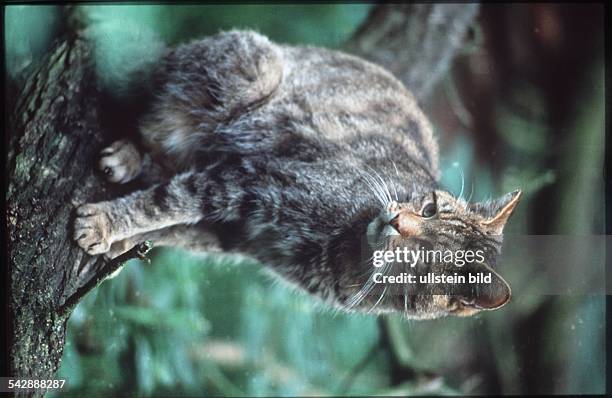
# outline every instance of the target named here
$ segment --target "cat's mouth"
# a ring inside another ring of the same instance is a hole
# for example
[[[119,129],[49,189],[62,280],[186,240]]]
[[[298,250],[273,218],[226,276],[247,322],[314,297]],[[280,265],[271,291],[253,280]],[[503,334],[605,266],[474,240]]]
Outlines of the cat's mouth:
[[[368,224],[367,231],[367,240],[371,248],[377,248],[384,239],[390,236],[396,236],[401,235],[396,227],[397,223],[393,222],[398,218],[399,214],[396,203],[393,202],[384,209]]]

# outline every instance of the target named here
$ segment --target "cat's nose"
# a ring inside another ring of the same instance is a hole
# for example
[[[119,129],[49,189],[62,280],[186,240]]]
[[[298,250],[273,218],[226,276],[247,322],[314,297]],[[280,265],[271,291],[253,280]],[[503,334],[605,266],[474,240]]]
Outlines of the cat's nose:
[[[403,210],[394,218],[388,223],[399,232],[403,236],[416,236],[421,234],[421,225],[422,221],[420,217],[407,210]]]
[[[389,224],[399,232],[399,214],[397,214],[393,219],[389,221]]]

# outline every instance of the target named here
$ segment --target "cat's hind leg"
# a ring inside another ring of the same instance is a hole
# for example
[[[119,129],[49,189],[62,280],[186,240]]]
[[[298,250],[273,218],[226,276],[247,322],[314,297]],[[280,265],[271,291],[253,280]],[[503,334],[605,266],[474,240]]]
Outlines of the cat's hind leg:
[[[143,164],[143,156],[133,143],[128,140],[123,139],[114,142],[100,152],[100,157],[98,163],[99,170],[103,172],[107,181],[115,183],[126,183],[136,178],[141,173]]]
[[[157,73],[160,84],[152,108],[139,123],[144,146],[167,167],[177,171],[190,167],[196,162],[207,162],[203,152],[221,150],[227,152],[227,146],[240,141],[255,142],[259,139],[248,137],[240,140],[217,133],[219,127],[260,106],[271,98],[281,82],[283,74],[283,64],[280,49],[266,38],[256,33],[247,31],[229,31],[205,39],[180,46],[169,53],[163,60]]]
[[[152,157],[147,153],[143,153],[135,144],[128,140],[122,139],[114,142],[110,145],[104,148],[100,153],[98,163],[98,168],[104,175],[107,181],[120,184],[125,184],[138,178],[149,185],[163,181],[167,177],[163,171],[162,166],[153,161]]]

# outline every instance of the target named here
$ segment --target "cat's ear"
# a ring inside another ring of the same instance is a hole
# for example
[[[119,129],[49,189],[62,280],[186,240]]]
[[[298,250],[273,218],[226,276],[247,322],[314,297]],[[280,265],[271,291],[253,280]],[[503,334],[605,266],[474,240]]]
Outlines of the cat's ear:
[[[507,303],[511,297],[511,289],[508,283],[498,274],[485,264],[481,264],[477,272],[482,273],[486,276],[488,273],[491,277],[491,282],[479,286],[476,290],[471,292],[464,297],[461,297],[464,305],[468,307],[474,307],[480,309],[491,310],[499,308]]]
[[[521,191],[517,189],[495,200],[491,201],[475,203],[469,205],[469,209],[473,212],[479,214],[484,217],[484,221],[480,224],[490,233],[496,235],[501,234],[505,225],[518,203],[522,195]]]

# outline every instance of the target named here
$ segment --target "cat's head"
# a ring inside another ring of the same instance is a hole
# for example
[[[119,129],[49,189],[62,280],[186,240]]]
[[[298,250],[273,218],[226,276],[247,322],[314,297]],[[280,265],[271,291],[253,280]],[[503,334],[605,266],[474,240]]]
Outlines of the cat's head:
[[[434,318],[447,315],[469,316],[484,310],[497,309],[507,303],[511,295],[510,285],[494,270],[501,249],[503,229],[521,197],[519,190],[507,194],[496,200],[471,204],[442,190],[432,190],[412,194],[404,203],[391,202],[368,224],[367,235],[369,260],[364,262],[359,274],[354,274],[346,285],[351,291],[344,303],[347,307],[377,313],[401,311],[408,318],[419,319]],[[443,283],[435,276],[445,276],[445,282],[449,282],[449,276],[456,278],[450,282],[460,282],[460,277],[464,277],[467,283]],[[488,278],[476,283],[469,283],[469,277],[478,275]],[[395,282],[412,275],[413,284],[405,280],[399,283],[392,283],[388,277],[396,277]]]

